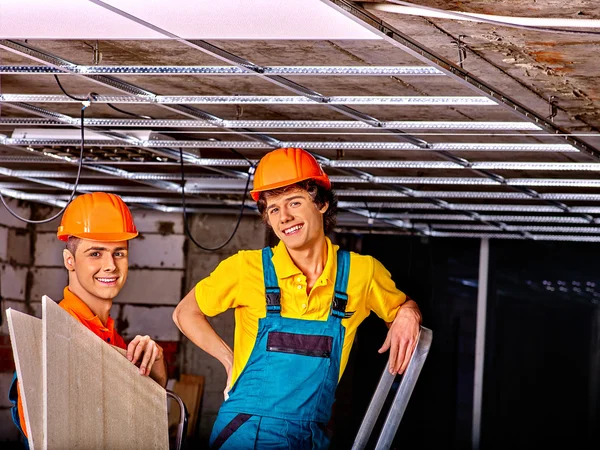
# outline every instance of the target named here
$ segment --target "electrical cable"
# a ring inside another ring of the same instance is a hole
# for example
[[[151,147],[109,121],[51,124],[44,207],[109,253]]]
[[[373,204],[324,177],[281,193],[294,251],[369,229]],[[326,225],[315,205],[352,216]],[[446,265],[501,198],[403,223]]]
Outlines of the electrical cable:
[[[185,197],[185,178],[183,154],[182,148],[179,148],[181,173],[181,188],[182,196],[183,218],[185,233],[194,244],[199,248],[203,250],[213,252],[219,250],[227,245],[232,240],[236,233],[241,222],[245,206],[246,198],[248,194],[249,185],[251,177],[254,171],[255,166],[248,160],[251,165],[249,169],[239,214],[236,225],[228,239],[221,245],[214,247],[206,247],[197,242],[192,235],[188,224]]]
[[[98,95],[97,93],[91,92],[86,99],[76,97],[70,94],[65,90],[60,81],[57,75],[55,73],[54,77],[57,83],[63,94],[72,99],[81,102],[90,101],[94,99],[94,96]],[[110,103],[107,103],[107,106],[119,112],[130,116],[139,118],[144,119],[153,120],[152,116],[141,115],[123,110],[117,107]]]
[[[71,202],[75,196],[80,179],[81,171],[83,165],[84,149],[84,112],[87,107],[85,103],[90,100],[83,100],[84,105],[81,110],[81,146],[77,174],[72,192],[66,205],[56,214],[49,218],[41,220],[34,220],[23,218],[10,208],[0,190],[0,200],[9,213],[18,220],[31,224],[41,224],[51,222],[62,214]]]
[[[114,110],[127,115],[143,119],[153,120],[154,119],[150,116],[145,115],[141,115],[123,110],[117,107],[110,103],[107,103],[107,106]]]
[[[560,34],[589,35],[600,35],[600,32],[592,31],[571,30],[560,28],[552,28],[536,26],[522,25],[512,23],[498,20],[488,19],[477,15],[473,15],[460,12],[449,11],[441,9],[418,5],[411,3],[398,0],[386,0],[390,3],[405,7],[412,8],[444,14],[455,17],[459,19],[465,19],[472,21],[491,24],[492,25],[502,26],[526,30],[533,31],[539,31]],[[385,8],[385,5],[377,6],[380,4],[370,4],[364,5],[369,9],[381,10],[389,12],[403,13],[399,11],[394,11],[388,8]]]
[[[63,94],[72,99],[77,101],[82,102],[90,101],[90,97],[94,94],[90,93],[87,98],[79,98],[72,95],[67,92],[62,85],[57,75],[55,75],[57,74],[53,75],[60,89],[63,93]]]

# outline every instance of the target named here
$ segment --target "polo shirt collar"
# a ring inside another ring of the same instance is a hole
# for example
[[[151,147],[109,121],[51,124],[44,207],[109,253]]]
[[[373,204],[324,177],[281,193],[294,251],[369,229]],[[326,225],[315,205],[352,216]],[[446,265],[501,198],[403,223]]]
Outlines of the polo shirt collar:
[[[272,261],[276,269],[277,277],[280,279],[285,279],[297,275],[301,273],[300,269],[293,262],[284,243],[281,240],[274,249],[273,254]],[[329,238],[325,237],[327,248],[327,259],[322,276],[325,276],[328,281],[335,282],[337,266],[336,260],[337,250],[338,247],[332,244]]]
[[[104,325],[97,315],[94,314],[86,304],[66,287],[65,286],[63,293],[64,297],[61,303],[64,307],[64,308],[74,312],[82,322],[85,322],[89,324],[88,328],[93,329],[98,329],[101,331],[114,331],[114,321],[109,315],[106,325]]]

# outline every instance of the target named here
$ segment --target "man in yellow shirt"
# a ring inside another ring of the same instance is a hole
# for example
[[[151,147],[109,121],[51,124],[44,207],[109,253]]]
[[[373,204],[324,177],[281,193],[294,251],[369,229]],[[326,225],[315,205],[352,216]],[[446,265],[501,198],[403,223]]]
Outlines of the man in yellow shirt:
[[[329,444],[324,428],[330,417],[336,387],[345,367],[358,325],[373,311],[389,325],[389,333],[379,352],[390,350],[390,373],[403,373],[417,342],[421,317],[417,304],[396,288],[387,270],[374,258],[340,250],[326,236],[335,223],[336,202],[329,179],[314,158],[302,149],[289,148],[275,150],[264,157],[257,167],[252,194],[265,221],[281,240],[274,249],[240,252],[222,262],[208,278],[201,280],[177,307],[172,317],[180,330],[197,345],[220,361],[229,375],[224,400],[210,438],[212,448],[235,449],[326,449]],[[206,318],[223,312],[230,308],[235,310],[234,352],[214,331]]]

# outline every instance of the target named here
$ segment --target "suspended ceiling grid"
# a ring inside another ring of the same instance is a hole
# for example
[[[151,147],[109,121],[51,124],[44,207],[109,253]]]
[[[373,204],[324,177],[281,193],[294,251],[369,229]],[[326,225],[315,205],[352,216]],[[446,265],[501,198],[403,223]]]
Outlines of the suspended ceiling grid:
[[[433,65],[430,52],[417,41],[409,54],[405,35],[352,2],[323,0],[308,6],[322,5],[338,22],[352,21],[341,37],[360,35],[361,39],[311,39],[306,34],[293,40],[254,39],[176,39],[172,30],[160,29],[162,39],[108,40],[78,39],[6,39],[0,42],[0,133],[5,134],[0,159],[0,188],[5,195],[62,206],[73,187],[79,155],[79,116],[82,104],[62,94],[52,74],[57,73],[68,94],[84,98],[93,93],[91,106],[86,109],[86,146],[79,192],[103,190],[119,193],[129,204],[171,211],[181,211],[179,149],[184,153],[187,203],[191,211],[210,213],[235,213],[240,206],[250,164],[276,146],[301,146],[315,153],[332,179],[341,203],[339,229],[425,235],[555,240],[600,241],[597,164],[594,127],[560,108],[553,110],[543,97],[484,65],[465,60],[462,69],[444,59]],[[128,20],[136,29],[157,31],[143,14],[131,16],[88,2],[117,21]],[[424,34],[423,18],[402,17],[402,28],[435,45],[435,38]],[[479,77],[483,88],[457,80],[456,74]],[[579,131],[588,126],[586,136],[568,136],[566,131]],[[135,117],[112,109],[109,105],[139,116]],[[445,40],[439,49],[450,52]],[[544,118],[555,111],[552,121]],[[512,102],[511,95],[525,106]]]

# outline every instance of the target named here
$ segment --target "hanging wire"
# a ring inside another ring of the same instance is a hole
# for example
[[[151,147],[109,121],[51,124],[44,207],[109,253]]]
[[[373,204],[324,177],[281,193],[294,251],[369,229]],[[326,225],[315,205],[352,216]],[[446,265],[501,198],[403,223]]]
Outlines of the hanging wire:
[[[185,233],[194,244],[200,249],[213,252],[219,250],[227,245],[234,237],[237,231],[242,219],[251,176],[254,172],[255,165],[251,161],[244,157],[250,164],[250,167],[248,171],[247,179],[237,222],[229,238],[221,245],[214,247],[206,247],[197,242],[192,235],[188,225],[185,197],[185,177],[183,156],[183,152],[182,148],[179,148],[181,173],[181,188],[182,196],[183,218]],[[243,157],[242,155],[232,149],[232,152]]]
[[[72,99],[78,101],[84,102],[93,100],[97,93],[91,92],[86,99],[76,97],[70,94],[65,90],[60,81],[57,75],[55,73],[54,77],[57,83],[63,94]],[[140,115],[135,113],[129,112],[119,108],[110,103],[107,103],[107,106],[118,112],[134,117],[151,120],[154,119],[150,116],[144,115]]]
[[[145,115],[141,115],[134,113],[126,111],[117,107],[110,103],[107,103],[107,106],[116,111],[130,116],[139,118],[144,119],[152,120],[153,118],[150,116]]]
[[[79,98],[72,95],[67,92],[62,85],[57,75],[55,73],[54,77],[60,89],[63,93],[63,94],[72,99],[77,101],[84,102],[88,102],[92,100],[94,95],[97,95],[94,93],[90,93],[87,98]]]
[[[51,222],[62,214],[71,202],[75,196],[80,179],[81,171],[83,163],[84,151],[84,122],[85,110],[88,106],[89,102],[89,98],[82,101],[83,105],[80,118],[81,120],[81,146],[78,167],[77,174],[72,192],[66,205],[56,214],[49,218],[41,220],[34,220],[23,218],[10,208],[0,190],[0,200],[9,213],[18,220],[31,224],[41,224]]]

